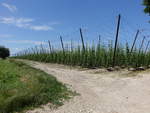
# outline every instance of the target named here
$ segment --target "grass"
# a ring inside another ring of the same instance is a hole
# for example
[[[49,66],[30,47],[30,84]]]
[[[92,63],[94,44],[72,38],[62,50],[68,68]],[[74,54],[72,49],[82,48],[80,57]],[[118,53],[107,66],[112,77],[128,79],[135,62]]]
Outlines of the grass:
[[[49,75],[42,71],[32,68],[25,64],[21,62],[12,60],[0,60],[0,113],[12,113],[18,111],[20,112],[21,111],[28,108],[32,107],[36,107],[40,105],[50,103],[56,106],[62,105],[64,99],[69,99],[70,97],[73,93],[66,88],[65,85],[64,85],[56,80],[56,78],[50,75]]]
[[[87,45],[84,51],[81,46],[80,46],[73,48],[68,48],[63,51],[60,49],[61,50],[56,50],[53,48],[54,49],[50,52],[46,50],[48,49],[42,46],[29,49],[28,49],[17,54],[16,54],[15,58],[27,59],[36,61],[45,62],[55,63],[68,65],[75,66],[80,66],[88,68],[103,67],[111,67],[113,62],[113,58],[114,50],[112,42],[111,41],[108,45],[99,43],[96,45],[89,46]],[[150,53],[149,51],[145,52],[143,48],[143,50],[141,50],[137,48],[136,47],[132,53],[130,53],[131,49],[128,44],[127,42],[126,45],[124,45],[118,44],[117,49],[116,55],[116,59],[115,66],[126,67],[138,67],[142,66],[147,67],[150,65]]]

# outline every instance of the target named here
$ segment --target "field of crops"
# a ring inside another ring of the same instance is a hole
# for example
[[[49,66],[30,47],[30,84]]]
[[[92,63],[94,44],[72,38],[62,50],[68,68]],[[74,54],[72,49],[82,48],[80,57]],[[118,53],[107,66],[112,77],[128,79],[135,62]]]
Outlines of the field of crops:
[[[109,67],[113,66],[114,48],[112,43],[108,44],[109,45],[104,45],[100,43],[96,44],[98,45],[89,46],[85,46],[85,48],[84,48],[81,46],[77,46],[76,48],[72,48],[56,50],[53,47],[53,50],[50,46],[50,49],[45,48],[42,46],[33,48],[23,51],[19,53],[15,56],[17,58],[26,59],[43,62],[55,63],[68,65],[75,66],[79,66],[91,68],[100,67]],[[131,51],[131,47],[130,49],[128,44],[127,42],[125,46],[121,45],[118,45],[117,48],[115,58],[115,66],[127,67],[127,66],[131,67],[135,67],[146,66],[146,67],[150,65],[150,52],[144,51],[146,50],[142,50],[135,48],[132,53]]]
[[[140,33],[140,30],[137,31],[134,41],[129,45],[128,41],[125,42],[127,43],[120,44],[118,40],[119,36],[119,32],[121,16],[119,14],[118,19],[117,29],[115,43],[113,43],[113,40],[109,40],[109,44],[103,44],[105,43],[101,42],[100,37],[97,43],[89,44],[85,45],[84,38],[81,27],[80,30],[80,34],[81,44],[75,44],[71,41],[71,45],[65,45],[61,36],[60,35],[61,48],[57,49],[51,45],[50,41],[48,41],[47,46],[48,44],[48,48],[42,45],[42,44],[38,47],[31,48],[20,52],[15,55],[15,58],[27,59],[44,62],[55,63],[63,64],[67,65],[76,66],[80,66],[89,68],[102,67],[112,67],[116,66],[125,67],[141,67],[139,66],[148,67],[150,64],[150,57],[149,46],[150,42],[149,40],[145,47],[144,48],[145,35],[141,42],[139,42],[138,46],[136,45],[135,44]]]

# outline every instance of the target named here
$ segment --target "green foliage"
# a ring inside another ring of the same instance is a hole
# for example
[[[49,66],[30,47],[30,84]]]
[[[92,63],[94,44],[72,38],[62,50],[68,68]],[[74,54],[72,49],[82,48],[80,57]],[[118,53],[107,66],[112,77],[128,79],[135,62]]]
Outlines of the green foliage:
[[[16,57],[17,58],[33,60],[42,62],[46,62],[62,64],[74,66],[78,66],[90,68],[101,67],[108,67],[112,66],[113,60],[113,56],[114,50],[112,40],[109,44],[104,46],[105,45],[100,44],[94,45],[94,43],[91,47],[87,45],[86,46],[85,51],[79,46],[76,48],[66,49],[64,52],[60,50],[58,51],[53,50],[51,53],[45,51],[47,50],[39,51],[42,49],[36,49],[36,48],[31,51],[22,52],[17,54]],[[115,61],[116,66],[126,66],[135,67],[142,66],[146,66],[150,65],[150,61],[149,63],[150,57],[150,52],[144,53],[142,50],[140,53],[138,49],[136,49],[132,52],[134,53],[130,53],[130,48],[128,44],[127,42],[125,46],[118,44],[116,56],[116,63]]]
[[[144,10],[144,12],[150,14],[150,0],[144,0],[143,3],[144,6],[146,6]]]
[[[9,49],[2,46],[0,46],[0,58],[5,59],[5,58],[10,56],[10,52]]]
[[[0,60],[0,113],[11,113],[15,111],[20,111],[26,108],[31,107],[38,106],[42,104],[46,104],[49,102],[55,105],[60,105],[62,104],[62,100],[65,99],[69,98],[71,92],[67,90],[67,88],[62,84],[57,81],[54,77],[47,74],[41,71],[30,67],[21,62],[16,61],[12,60],[9,61],[5,60]]]

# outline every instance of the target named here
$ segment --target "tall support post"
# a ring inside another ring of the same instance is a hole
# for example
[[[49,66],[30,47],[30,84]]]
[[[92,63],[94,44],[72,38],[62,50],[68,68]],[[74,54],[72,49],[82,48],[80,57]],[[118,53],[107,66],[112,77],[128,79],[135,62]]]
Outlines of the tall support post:
[[[39,54],[39,50],[37,46],[35,46],[35,50],[37,55]]]
[[[139,59],[140,55],[141,52],[143,47],[144,42],[146,37],[144,36],[141,44],[139,49],[138,58]],[[141,66],[141,62],[139,65],[139,61],[138,59],[138,62],[136,64],[137,66]],[[143,61],[145,59],[142,58],[141,60]]]
[[[101,35],[99,35],[98,45],[100,46],[101,44]]]
[[[146,37],[144,35],[140,48],[139,49],[139,53],[140,53],[143,47],[144,42]]]
[[[52,53],[52,50],[51,43],[48,39],[49,48],[49,52]]]
[[[133,43],[131,49],[129,53],[129,61],[128,68],[131,63],[131,57],[135,44],[137,39],[140,32],[141,31],[137,30]]]
[[[132,47],[130,53],[131,54],[132,53],[137,39],[140,31],[138,29],[135,37],[134,40],[134,41],[132,45]]]
[[[119,31],[120,27],[121,15],[119,14],[118,18],[117,29],[115,43],[114,51],[113,60],[113,65],[112,65],[114,68],[116,61],[116,53],[118,41]]]
[[[145,55],[147,51],[150,43],[150,41],[148,41],[145,51]]]
[[[44,49],[42,42],[40,46],[41,46],[41,53],[44,53],[45,52]]]
[[[60,36],[61,43],[63,51],[63,53],[65,53],[64,44],[63,43],[62,36]]]
[[[80,34],[82,43],[83,51],[85,51],[85,48],[83,36],[82,29],[80,27]]]
[[[73,42],[71,38],[71,52],[73,52]]]

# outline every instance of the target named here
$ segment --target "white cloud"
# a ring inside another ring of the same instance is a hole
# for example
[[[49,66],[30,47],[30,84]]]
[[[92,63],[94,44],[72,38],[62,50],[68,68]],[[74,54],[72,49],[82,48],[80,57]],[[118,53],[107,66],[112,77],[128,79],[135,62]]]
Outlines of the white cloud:
[[[13,37],[13,35],[7,34],[0,34],[0,38],[9,38]]]
[[[13,25],[17,27],[22,28],[33,30],[38,31],[45,31],[52,30],[54,29],[50,26],[46,25],[35,25],[31,24],[34,22],[34,19],[28,18],[22,18],[8,17],[3,17],[1,18],[0,19],[0,23],[11,25]]]
[[[45,25],[40,25],[42,26],[30,26],[32,30],[37,30],[38,31],[43,30],[48,31],[49,30],[53,30],[53,28],[49,26]]]
[[[8,43],[21,44],[32,44],[37,45],[46,44],[46,42],[40,41],[26,40],[3,40],[3,42]]]
[[[33,19],[27,18],[21,18],[7,17],[4,17],[0,18],[0,23],[7,24],[15,25],[16,26],[21,28],[25,28],[29,26],[30,24],[29,23],[33,22]]]
[[[59,25],[61,23],[59,22],[50,22],[47,24],[52,25]]]
[[[8,10],[12,12],[16,12],[17,10],[16,6],[5,3],[2,3],[2,7],[3,6],[8,9]]]

